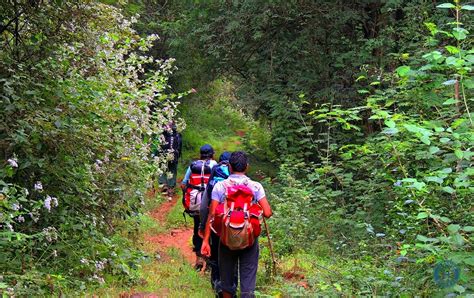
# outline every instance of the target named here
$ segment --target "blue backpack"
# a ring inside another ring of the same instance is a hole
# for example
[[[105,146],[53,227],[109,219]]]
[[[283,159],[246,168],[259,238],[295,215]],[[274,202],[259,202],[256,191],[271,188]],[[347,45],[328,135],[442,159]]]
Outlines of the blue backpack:
[[[213,168],[213,174],[210,180],[209,180],[207,189],[209,197],[210,197],[213,189],[217,182],[222,181],[228,178],[230,174],[229,167],[229,165],[227,161],[223,162],[221,162]]]

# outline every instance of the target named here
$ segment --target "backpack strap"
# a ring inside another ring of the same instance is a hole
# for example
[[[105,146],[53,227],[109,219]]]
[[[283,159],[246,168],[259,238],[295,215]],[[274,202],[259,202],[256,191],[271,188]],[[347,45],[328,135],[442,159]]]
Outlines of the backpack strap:
[[[206,163],[206,162],[205,160],[202,164],[201,171],[201,188],[204,188],[205,186],[204,179],[204,175]]]

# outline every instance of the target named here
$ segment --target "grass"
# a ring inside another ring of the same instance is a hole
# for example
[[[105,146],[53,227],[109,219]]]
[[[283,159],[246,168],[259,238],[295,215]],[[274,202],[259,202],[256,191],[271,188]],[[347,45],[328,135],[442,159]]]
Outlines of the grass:
[[[190,217],[186,215],[186,220],[183,216],[183,211],[184,209],[181,203],[181,199],[178,199],[178,201],[171,210],[166,219],[166,227],[170,229],[172,228],[187,227],[193,227],[193,219]]]

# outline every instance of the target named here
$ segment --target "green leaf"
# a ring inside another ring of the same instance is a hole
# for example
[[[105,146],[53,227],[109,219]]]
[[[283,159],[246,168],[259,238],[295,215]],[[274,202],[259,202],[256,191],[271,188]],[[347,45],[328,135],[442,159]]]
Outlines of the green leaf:
[[[461,6],[461,9],[464,10],[472,11],[474,10],[474,6],[472,5],[465,5]]]
[[[440,148],[435,146],[431,146],[429,149],[430,154],[434,154],[440,151]]]
[[[433,51],[429,53],[422,56],[424,58],[431,62],[440,63],[444,58],[444,57],[441,52],[437,51]]]
[[[419,181],[415,182],[411,185],[408,187],[412,188],[416,188],[417,190],[421,190],[427,185],[423,182],[417,182]]]
[[[454,37],[458,40],[464,40],[467,36],[468,32],[469,33],[466,29],[462,28],[453,28],[453,30],[452,32]]]
[[[463,246],[465,242],[463,238],[459,233],[456,233],[450,237],[454,240],[455,245],[459,246],[457,247],[461,247]]]
[[[453,194],[455,191],[452,187],[448,186],[446,186],[442,188],[442,190],[450,194]]]
[[[463,151],[458,149],[457,148],[454,152],[455,156],[459,159],[462,159],[464,154],[463,155]]]
[[[416,219],[424,219],[428,217],[429,216],[427,212],[421,212],[417,215]]]
[[[441,215],[440,220],[446,223],[450,223],[451,221],[448,217],[442,216]]]
[[[444,168],[440,171],[443,173],[448,174],[452,173],[452,168]]]
[[[434,182],[440,184],[442,184],[444,180],[443,178],[432,176],[430,176],[425,178],[425,180],[428,182]]]
[[[401,77],[403,77],[407,76],[411,69],[410,66],[401,66],[396,69],[397,74]]]
[[[429,22],[425,22],[427,23],[424,23],[426,27],[427,27],[429,31],[430,30],[431,35],[434,36],[438,31],[436,24]]]
[[[449,99],[444,102],[443,101],[443,105],[449,105],[458,103],[458,101],[456,99],[452,98]]]
[[[416,238],[418,241],[424,242],[428,242],[428,238],[422,235],[417,235]]]
[[[435,6],[438,8],[447,9],[451,9],[455,8],[455,5],[451,3],[445,3]]]
[[[474,266],[474,257],[470,257],[470,258],[463,259],[462,262],[468,265],[473,266]]]
[[[421,132],[421,130],[418,126],[409,124],[405,124],[404,126],[409,132],[416,133]]]
[[[430,138],[426,135],[424,135],[420,137],[421,142],[422,142],[427,145],[430,145],[431,143]]]
[[[460,225],[456,224],[449,224],[447,228],[449,232],[453,234],[458,232],[460,229]]]
[[[463,226],[463,231],[468,232],[474,232],[474,226],[465,226],[464,228]]]
[[[390,128],[394,128],[396,125],[394,121],[392,120],[386,120],[385,123],[386,126]]]
[[[440,138],[440,142],[443,143],[447,143],[451,141],[449,138]]]
[[[444,47],[446,48],[446,49],[449,53],[453,54],[456,54],[460,52],[460,51],[457,47],[449,45]]]

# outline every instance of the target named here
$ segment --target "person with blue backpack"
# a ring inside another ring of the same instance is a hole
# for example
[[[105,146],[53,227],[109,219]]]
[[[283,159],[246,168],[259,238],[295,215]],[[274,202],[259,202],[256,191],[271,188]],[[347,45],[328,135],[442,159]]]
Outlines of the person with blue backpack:
[[[211,145],[205,144],[200,149],[200,157],[198,160],[194,160],[187,169],[184,179],[182,180],[181,187],[183,191],[183,197],[182,202],[185,210],[184,212],[190,215],[193,219],[194,224],[192,241],[193,245],[193,250],[196,254],[196,259],[195,268],[199,270],[204,266],[204,259],[200,253],[202,242],[202,238],[199,234],[200,218],[200,210],[202,199],[206,191],[205,192],[213,167],[218,163],[213,159],[214,151]]]
[[[230,174],[229,164],[230,152],[224,151],[219,158],[219,164],[213,167],[211,173],[207,187],[201,202],[200,213],[200,222],[199,231],[200,235],[204,236],[205,225],[207,221],[211,195],[213,189],[215,184],[228,178]],[[219,238],[216,234],[212,232],[210,241],[211,249],[211,254],[207,262],[207,263],[211,269],[211,285],[218,296],[222,291],[219,284],[220,278],[218,263],[218,256]]]

